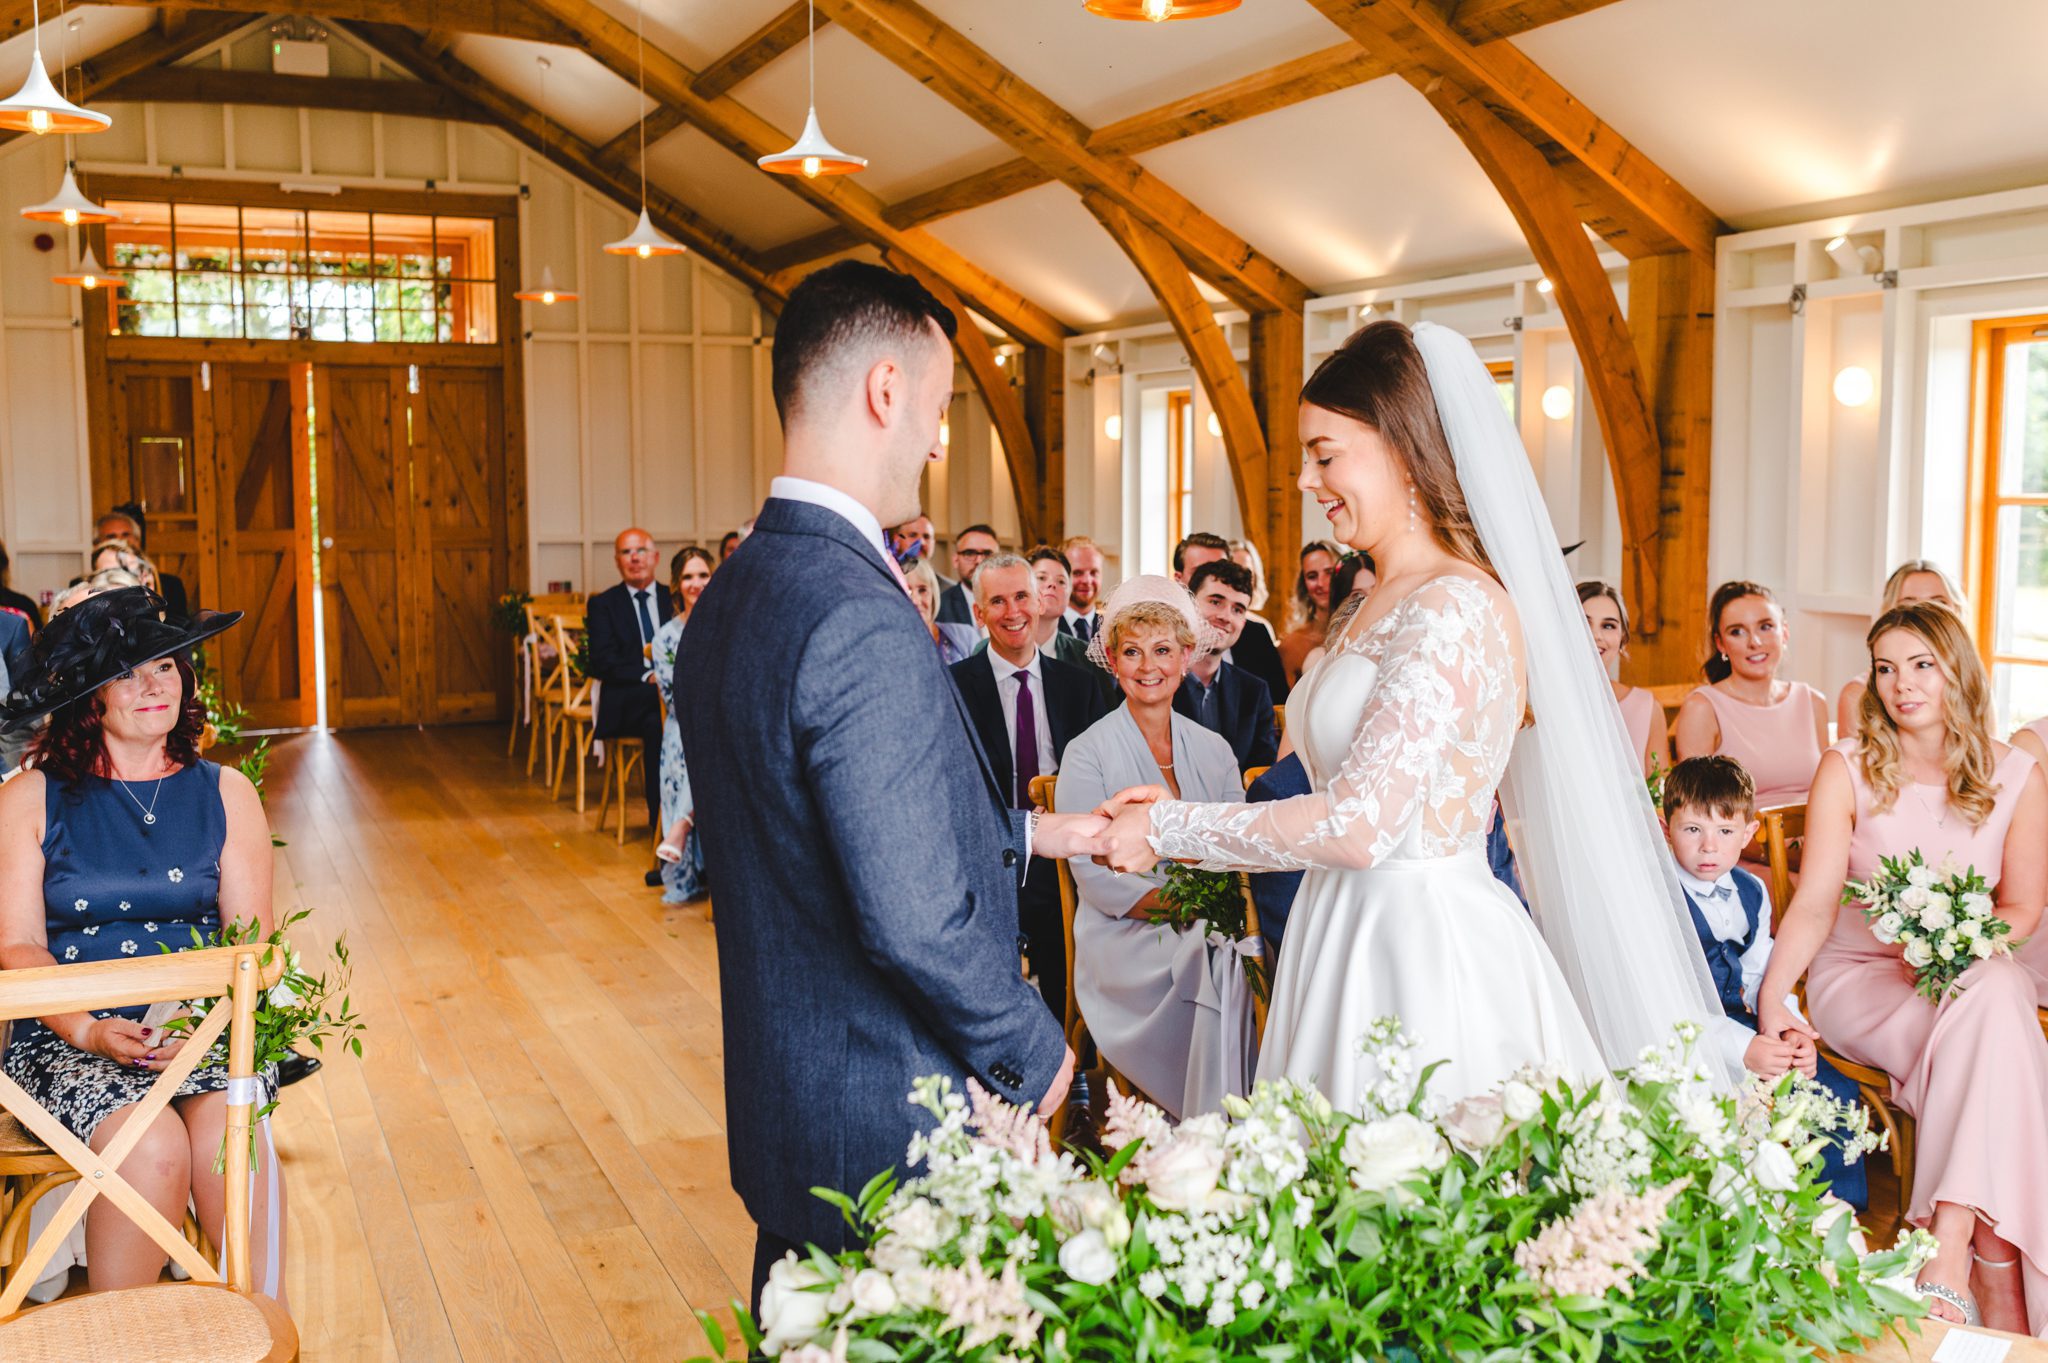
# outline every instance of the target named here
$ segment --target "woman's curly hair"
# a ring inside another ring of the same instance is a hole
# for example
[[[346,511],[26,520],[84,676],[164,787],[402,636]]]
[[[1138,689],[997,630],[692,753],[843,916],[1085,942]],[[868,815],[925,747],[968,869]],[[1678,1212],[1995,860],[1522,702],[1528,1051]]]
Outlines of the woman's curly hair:
[[[53,779],[69,784],[91,777],[111,777],[111,767],[106,751],[103,728],[104,700],[97,692],[55,710],[32,744],[29,764]],[[186,655],[172,655],[183,689],[178,721],[165,740],[165,757],[182,769],[199,761],[199,742],[208,719],[205,707],[199,698],[196,672]]]

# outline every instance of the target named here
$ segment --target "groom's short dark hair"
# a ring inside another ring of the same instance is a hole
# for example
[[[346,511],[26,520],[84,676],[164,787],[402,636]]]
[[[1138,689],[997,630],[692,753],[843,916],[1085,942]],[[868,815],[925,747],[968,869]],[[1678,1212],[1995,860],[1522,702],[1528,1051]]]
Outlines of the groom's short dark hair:
[[[958,328],[954,314],[914,277],[870,263],[850,260],[836,263],[808,276],[794,288],[777,322],[772,354],[772,391],[779,416],[786,427],[816,380],[830,376],[835,367],[866,359],[877,350],[908,345],[926,335],[927,323],[936,323],[950,343]]]

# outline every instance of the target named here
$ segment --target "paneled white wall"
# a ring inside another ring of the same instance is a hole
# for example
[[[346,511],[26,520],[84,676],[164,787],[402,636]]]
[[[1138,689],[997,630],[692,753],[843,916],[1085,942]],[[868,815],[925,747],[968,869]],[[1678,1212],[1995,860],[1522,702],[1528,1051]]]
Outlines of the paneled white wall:
[[[525,327],[529,563],[535,589],[557,580],[588,590],[614,581],[609,545],[619,529],[639,523],[668,551],[687,541],[710,544],[754,513],[780,458],[760,309],[746,289],[694,256],[639,263],[605,255],[600,247],[630,230],[630,217],[491,128],[386,115],[270,108],[108,104],[114,128],[75,143],[82,169],[126,175],[174,175],[269,184],[308,177],[350,188],[419,190],[428,180],[447,192],[518,194],[524,185],[521,239],[528,282],[550,265],[558,285],[582,293],[579,304],[527,305],[506,324]],[[0,151],[0,533],[13,553],[15,586],[33,594],[60,586],[79,570],[92,528],[78,296],[47,281],[77,248],[62,229],[20,220],[18,207],[49,197],[62,173],[64,150],[59,140],[19,138]],[[267,32],[257,25],[196,56],[190,64],[268,70]],[[387,75],[379,59],[337,35],[329,41],[336,76]],[[59,237],[56,249],[39,253],[32,241],[42,231]]]

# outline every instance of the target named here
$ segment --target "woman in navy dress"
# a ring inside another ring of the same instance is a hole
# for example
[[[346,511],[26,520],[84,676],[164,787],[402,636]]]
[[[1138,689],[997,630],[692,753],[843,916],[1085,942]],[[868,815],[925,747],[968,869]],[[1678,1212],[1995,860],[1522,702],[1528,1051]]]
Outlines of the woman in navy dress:
[[[256,920],[264,937],[272,933],[272,854],[267,822],[255,788],[241,773],[198,758],[204,716],[186,650],[238,621],[241,613],[202,612],[195,621],[169,616],[160,597],[137,586],[93,597],[54,617],[36,641],[31,664],[5,706],[6,725],[18,730],[47,713],[51,722],[35,739],[29,769],[0,789],[0,968],[13,969],[149,955],[189,948],[193,929],[207,937],[229,920]],[[104,1150],[184,1043],[144,1029],[141,1008],[55,1014],[19,1022],[4,1058],[5,1073],[94,1150]],[[226,1128],[226,1066],[211,1062],[194,1070],[124,1163],[122,1176],[175,1225],[191,1198],[211,1242],[222,1244],[224,1178],[212,1171]],[[156,1282],[167,1257],[120,1209],[99,1198],[86,1214],[87,1267],[94,1291]],[[283,1189],[274,1153],[265,1153],[256,1179],[251,1269],[265,1291],[282,1301]],[[265,1076],[262,1103],[274,1095],[274,1076]]]

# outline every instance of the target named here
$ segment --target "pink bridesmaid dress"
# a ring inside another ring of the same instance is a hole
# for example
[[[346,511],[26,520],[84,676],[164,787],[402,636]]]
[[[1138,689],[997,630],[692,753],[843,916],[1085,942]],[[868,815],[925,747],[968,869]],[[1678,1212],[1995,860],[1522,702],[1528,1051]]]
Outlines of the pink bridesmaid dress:
[[[2036,974],[2038,985],[2038,1002],[2043,1007],[2048,1007],[2048,933],[2038,929],[2016,952],[2017,957]],[[2021,726],[2048,745],[2048,717],[2042,717]]]
[[[1793,682],[1784,699],[1770,706],[1755,706],[1733,698],[1713,685],[1702,686],[1694,693],[1704,696],[1714,711],[1720,731],[1718,753],[1738,761],[1750,775],[1755,787],[1755,804],[1760,808],[1805,802],[1821,758],[1812,712],[1819,693],[1805,683]]]
[[[1938,1201],[1972,1207],[2020,1252],[2028,1319],[2036,1333],[2048,1333],[2048,1133],[2048,1047],[2036,1012],[2036,977],[2015,959],[1980,960],[1961,977],[1960,990],[1936,1007],[1917,995],[1900,947],[1877,942],[1856,905],[1845,903],[1808,972],[1808,1015],[1829,1044],[1846,1057],[1889,1073],[1896,1103],[1915,1117],[1918,1129],[1914,1197],[1906,1219],[1924,1227]],[[1873,813],[1873,796],[1850,742],[1834,747],[1849,764],[1857,804],[1847,872],[1858,881],[1878,873],[1880,858],[1919,850],[1930,867],[1951,856],[1997,883],[2008,828],[2034,758],[2011,749],[1994,772],[1999,789],[1993,813],[1976,829],[1951,809],[1943,787],[1914,784],[1903,788],[1892,811]]]
[[[1654,695],[1646,687],[1636,687],[1620,700],[1619,705],[1633,751],[1641,759],[1648,749],[1652,720],[1658,704]],[[1659,767],[1669,767],[1668,757],[1658,754]]]

